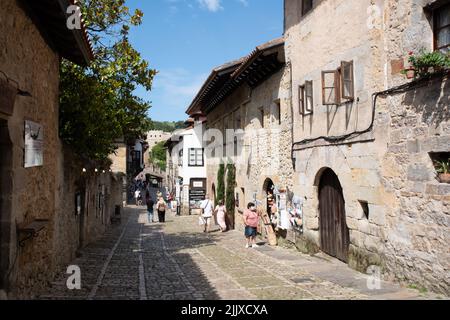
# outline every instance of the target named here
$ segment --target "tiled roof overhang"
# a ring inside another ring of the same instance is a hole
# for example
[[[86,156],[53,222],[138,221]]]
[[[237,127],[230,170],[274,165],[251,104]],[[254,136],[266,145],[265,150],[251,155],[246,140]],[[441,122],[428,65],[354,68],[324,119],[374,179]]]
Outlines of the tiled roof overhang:
[[[196,96],[186,112],[189,115],[193,115],[202,111],[204,103],[211,100],[214,96],[217,91],[229,80],[231,76],[242,63],[244,60],[244,58],[238,60],[227,63],[214,69]]]
[[[214,70],[186,112],[189,114],[200,111],[207,114],[211,111],[237,88],[246,82],[251,88],[255,88],[271,76],[280,70],[284,65],[284,38],[279,38],[266,43],[258,47],[247,57],[231,63],[233,67],[232,69],[227,69],[227,72],[221,76]]]
[[[52,48],[58,52],[63,57],[70,61],[80,65],[87,65],[94,57],[92,46],[89,40],[84,24],[81,25],[81,29],[70,30],[67,26],[67,20],[71,13],[67,13],[67,8],[71,5],[77,4],[75,0],[20,0],[20,2],[27,13],[33,21],[38,27],[43,36]]]

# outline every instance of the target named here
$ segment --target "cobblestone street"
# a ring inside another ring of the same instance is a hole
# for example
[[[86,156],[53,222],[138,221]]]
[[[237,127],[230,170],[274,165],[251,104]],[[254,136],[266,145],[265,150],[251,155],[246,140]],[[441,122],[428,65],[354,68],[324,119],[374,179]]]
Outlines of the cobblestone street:
[[[412,289],[406,289],[390,283],[382,282],[380,290],[368,290],[367,285],[367,276],[350,269],[345,264],[323,255],[313,256],[303,255],[292,249],[264,246],[254,249],[245,249],[242,233],[235,231],[224,233],[213,232],[209,234],[202,233],[197,223],[197,216],[179,217],[169,213],[166,225],[157,223],[148,225],[146,211],[135,207],[127,208],[121,225],[114,226],[101,239],[85,248],[78,259],[72,263],[81,267],[82,290],[68,290],[66,284],[67,276],[64,269],[53,283],[47,294],[42,295],[39,299],[92,299],[96,300],[113,299],[158,300],[214,300],[219,299],[232,300],[261,299],[265,300],[314,299],[413,299],[436,298]]]

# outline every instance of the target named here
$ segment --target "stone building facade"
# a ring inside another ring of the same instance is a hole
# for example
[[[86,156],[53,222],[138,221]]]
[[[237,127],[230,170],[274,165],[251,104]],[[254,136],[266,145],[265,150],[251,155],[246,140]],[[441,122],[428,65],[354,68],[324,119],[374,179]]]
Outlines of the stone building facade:
[[[179,205],[178,213],[182,215],[189,215],[199,211],[200,201],[204,200],[206,195],[207,177],[206,173],[207,161],[202,141],[205,128],[203,117],[197,115],[193,118],[187,121],[188,128],[175,131],[165,145],[167,149],[168,165],[166,169],[166,178],[168,191],[174,194],[175,198]]]
[[[237,229],[243,228],[241,213],[246,207],[247,203],[256,201],[265,208],[269,185],[282,189],[293,189],[293,169],[290,154],[292,138],[291,133],[292,129],[290,77],[290,66],[285,64],[284,41],[280,38],[259,46],[248,56],[214,69],[209,78],[187,112],[191,114],[200,111],[207,116],[206,132],[204,134],[204,144],[206,148],[208,192],[215,201],[226,200],[217,198],[218,174],[220,164],[234,164],[236,171],[236,184],[233,188],[236,202],[236,209],[230,222]],[[229,83],[237,84],[228,88]],[[225,184],[227,175],[225,171]]]
[[[56,271],[72,260],[77,249],[95,238],[103,231],[112,207],[121,202],[115,197],[120,187],[111,173],[88,168],[84,174],[82,166],[76,164],[70,152],[63,146],[58,134],[59,66],[62,57],[79,64],[86,64],[92,57],[92,52],[84,30],[69,30],[66,26],[66,15],[60,4],[65,1],[46,1],[44,5],[35,1],[1,0],[0,5],[0,82],[1,89],[0,106],[0,241],[0,298],[31,298],[50,282]],[[36,140],[43,136],[42,149],[36,143],[35,166],[27,166],[24,160],[31,150],[24,140],[28,130],[32,130],[30,136]],[[93,211],[91,203],[98,198],[98,207],[104,209],[102,219]],[[40,129],[32,129],[27,121],[35,122]],[[90,192],[88,200],[84,201],[84,191]],[[39,150],[42,150],[42,163],[39,158]]]
[[[400,71],[405,68],[409,51],[434,50],[436,31],[432,29],[439,10],[445,10],[445,1],[368,1],[319,0],[309,1],[285,0],[285,25],[286,59],[292,66],[293,144],[293,159],[295,163],[294,192],[303,198],[304,232],[295,238],[299,248],[306,252],[324,251],[345,261],[352,267],[364,272],[372,265],[380,266],[384,276],[448,294],[449,290],[449,185],[438,182],[433,162],[435,156],[448,157],[450,148],[448,99],[450,94],[447,74],[439,74],[429,79],[410,82]],[[327,222],[331,217],[338,221],[339,229]]]

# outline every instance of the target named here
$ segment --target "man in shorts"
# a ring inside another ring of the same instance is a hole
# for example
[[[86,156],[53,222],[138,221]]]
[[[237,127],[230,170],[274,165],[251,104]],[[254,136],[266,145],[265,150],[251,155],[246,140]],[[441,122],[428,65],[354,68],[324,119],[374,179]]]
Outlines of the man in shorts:
[[[214,208],[212,202],[209,198],[209,194],[208,196],[207,194],[205,200],[203,200],[200,207],[202,210],[202,219],[203,217],[205,223],[204,226],[204,232],[207,233],[210,231],[210,227],[213,215]]]
[[[246,248],[251,248],[249,247],[255,248],[259,246],[256,243],[257,229],[259,222],[259,216],[257,212],[256,207],[254,203],[249,203],[243,215],[244,222],[245,226],[245,236],[247,241],[246,246]]]

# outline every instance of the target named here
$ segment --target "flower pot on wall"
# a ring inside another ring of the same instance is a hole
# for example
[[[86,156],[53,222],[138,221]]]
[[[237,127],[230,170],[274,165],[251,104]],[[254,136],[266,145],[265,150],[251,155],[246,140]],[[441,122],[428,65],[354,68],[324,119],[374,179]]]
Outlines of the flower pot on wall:
[[[446,183],[450,184],[450,173],[440,173],[438,177],[440,182],[442,183]]]
[[[410,69],[406,71],[406,75],[407,79],[411,79],[415,78],[415,71],[414,69]]]

